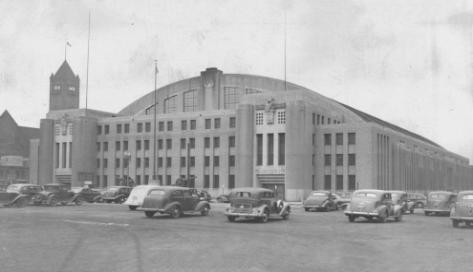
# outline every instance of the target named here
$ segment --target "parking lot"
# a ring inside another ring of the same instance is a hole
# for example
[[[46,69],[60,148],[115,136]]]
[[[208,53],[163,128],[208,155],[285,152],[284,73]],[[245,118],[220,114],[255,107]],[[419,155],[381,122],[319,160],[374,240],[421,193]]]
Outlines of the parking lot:
[[[81,206],[6,208],[0,209],[0,255],[1,271],[220,271],[455,271],[471,269],[471,245],[473,241],[473,228],[453,229],[448,217],[425,217],[421,209],[412,215],[405,215],[402,222],[377,223],[359,219],[354,223],[349,223],[342,211],[326,212],[304,212],[302,208],[294,205],[290,220],[272,219],[266,224],[249,221],[228,222],[223,212],[227,204],[213,204],[210,216],[188,215],[178,219],[159,215],[147,219],[141,211],[129,211],[126,206],[115,204],[85,204]]]

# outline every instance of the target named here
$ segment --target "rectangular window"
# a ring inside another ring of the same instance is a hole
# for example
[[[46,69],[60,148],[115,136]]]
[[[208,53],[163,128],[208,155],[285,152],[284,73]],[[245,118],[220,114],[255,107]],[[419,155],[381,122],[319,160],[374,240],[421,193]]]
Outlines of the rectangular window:
[[[180,167],[186,167],[186,157],[180,157]]]
[[[274,157],[274,134],[268,134],[267,137],[267,165],[273,165]]]
[[[144,157],[144,168],[149,168],[150,160],[147,156],[145,159]]]
[[[320,125],[320,114],[317,114],[317,125]]]
[[[130,125],[128,124],[124,124],[124,133],[129,133],[130,127]]]
[[[285,111],[278,111],[277,114],[277,120],[278,124],[285,124],[286,122],[286,118]]]
[[[278,164],[281,165],[285,165],[285,134],[283,133],[279,133],[278,136],[279,141],[278,152]]]
[[[205,188],[209,188],[210,186],[210,176],[208,175],[204,175],[204,182],[203,187]]]
[[[336,145],[343,145],[343,133],[336,133]]]
[[[211,119],[205,119],[205,129],[210,129],[211,127]]]
[[[103,142],[103,151],[108,151],[108,142]]]
[[[166,139],[166,149],[172,149],[172,139]]]
[[[348,190],[356,190],[356,176],[354,175],[348,175]]]
[[[354,133],[348,133],[348,144],[351,145],[355,145],[356,143],[356,134]]]
[[[263,112],[257,112],[256,115],[256,125],[263,125]]]
[[[214,148],[219,148],[220,146],[220,137],[214,137],[213,141],[214,143]]]
[[[104,158],[103,161],[103,167],[104,169],[108,168],[108,159]]]
[[[190,157],[189,158],[189,166],[191,167],[195,167],[195,158],[196,157],[192,156]]]
[[[331,166],[331,155],[329,154],[325,154],[324,157],[324,165],[327,166]]]
[[[141,168],[141,158],[136,158],[136,168]]]
[[[102,182],[103,187],[108,187],[108,176],[107,175],[103,175],[103,184]]]
[[[195,147],[195,138],[189,138],[189,147],[190,149],[194,149]]]
[[[115,160],[115,168],[120,168],[120,160],[121,159],[117,158]]]
[[[214,121],[214,127],[215,129],[219,129],[220,127],[220,123],[221,119],[219,118],[215,118]]]
[[[256,137],[257,147],[256,145],[257,153],[257,158],[256,165],[262,165],[263,161],[263,135],[261,134],[257,134]]]
[[[141,148],[141,142],[142,144],[141,140],[136,140],[136,149],[137,151],[141,150],[142,146]]]
[[[144,183],[145,185],[149,184],[149,175],[144,175]]]
[[[97,126],[97,133],[98,135],[102,134],[102,126],[98,125],[100,126]]]
[[[213,184],[213,188],[219,188],[219,175],[214,175]]]
[[[336,178],[336,190],[343,190],[343,175],[337,175]]]
[[[196,128],[196,120],[190,120],[190,130],[195,130]]]
[[[348,154],[348,165],[351,166],[355,166],[356,164],[356,154]]]
[[[171,175],[166,175],[166,185],[171,185],[172,181],[172,179]]]
[[[325,117],[323,116],[321,116],[321,124],[324,125],[324,123]]]
[[[204,159],[204,166],[206,167],[210,166],[210,157],[209,156],[205,156]]]
[[[158,157],[157,164],[158,167],[163,167],[163,158],[162,157]]]
[[[214,161],[213,159],[214,165],[214,167],[219,167],[219,156],[214,156]]]
[[[166,160],[166,167],[168,168],[172,167],[172,157],[167,157]]]
[[[343,166],[343,154],[336,154],[336,166]]]
[[[329,146],[331,145],[331,134],[324,134],[324,145]]]
[[[149,150],[150,146],[150,141],[148,140],[144,140],[144,150]]]
[[[137,132],[138,133],[142,133],[143,131],[143,123],[137,123],[137,128],[136,126]]]
[[[210,137],[205,137],[204,140],[204,148],[210,148]]]
[[[183,108],[184,112],[193,112],[197,110],[197,90],[190,90],[186,92],[185,92],[183,96],[184,103],[184,107]]]
[[[115,149],[116,151],[120,151],[121,149],[121,142],[120,141],[116,141],[115,144]]]
[[[235,128],[236,126],[236,117],[230,117],[229,120],[229,128]]]
[[[172,113],[176,112],[177,106],[176,108],[177,102],[177,96],[173,96],[173,97],[168,98],[164,100],[164,112],[167,113]]]
[[[186,147],[186,139],[185,138],[181,138],[180,141],[180,147],[181,149],[185,149]]]
[[[56,157],[55,155],[56,159],[56,168],[59,168],[60,164],[60,144],[58,143],[56,143],[56,151],[55,149]]]
[[[235,136],[229,136],[229,146],[230,148],[235,147]]]
[[[158,141],[158,150],[162,150],[163,148],[163,140],[162,139],[158,139],[157,143]]]
[[[181,130],[187,130],[187,120],[181,120]]]
[[[316,135],[314,134],[312,134],[312,145],[315,146],[316,140]]]
[[[325,175],[324,178],[324,189],[327,190],[331,190],[332,186],[331,185],[331,175]]]
[[[105,125],[104,128],[104,133],[105,135],[109,134],[109,125]]]
[[[164,121],[159,121],[158,126],[158,131],[162,132],[163,130],[164,132]]]
[[[150,122],[146,122],[145,125],[145,132],[150,132],[151,130],[151,123]]]
[[[128,141],[124,140],[126,141],[123,141],[123,150],[126,151],[128,150]]]
[[[227,109],[235,109],[237,104],[239,101],[240,92],[238,88],[236,87],[224,87],[224,108]]]
[[[231,189],[235,188],[235,175],[229,175],[228,189]]]
[[[117,134],[123,133],[122,132],[122,125],[121,124],[117,124],[116,127]]]
[[[140,175],[136,175],[135,177],[136,185],[141,185],[141,176]]]
[[[63,143],[62,146],[62,168],[66,168],[67,154],[67,143]]]
[[[173,121],[167,121],[167,131],[172,131],[173,129]]]
[[[234,155],[230,155],[229,158],[229,165],[230,167],[234,167],[235,165],[235,157]]]

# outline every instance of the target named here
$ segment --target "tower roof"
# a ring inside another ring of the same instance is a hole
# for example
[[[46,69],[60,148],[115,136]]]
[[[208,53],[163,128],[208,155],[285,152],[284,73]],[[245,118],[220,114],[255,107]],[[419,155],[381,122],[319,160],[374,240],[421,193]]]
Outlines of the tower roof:
[[[57,71],[54,76],[57,77],[64,78],[75,77],[75,75],[67,61],[68,60],[64,60],[64,61],[61,65]]]

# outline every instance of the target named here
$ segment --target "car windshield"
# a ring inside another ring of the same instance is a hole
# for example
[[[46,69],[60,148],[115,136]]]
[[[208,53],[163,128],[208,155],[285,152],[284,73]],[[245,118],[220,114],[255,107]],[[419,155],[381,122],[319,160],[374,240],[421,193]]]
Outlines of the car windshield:
[[[375,199],[377,198],[377,194],[373,192],[356,192],[353,197],[356,198],[364,198]]]
[[[249,192],[235,192],[234,195],[234,197],[239,198],[249,198],[251,197],[251,193]]]
[[[446,199],[450,196],[448,194],[434,193],[435,194],[431,194],[430,197],[431,200],[448,200]]]
[[[163,190],[153,190],[148,194],[151,196],[163,196],[165,193],[165,191]]]
[[[311,195],[311,197],[327,197],[328,195],[328,193],[320,192],[313,192]]]
[[[466,195],[462,195],[460,199],[460,201],[471,202],[473,202],[473,194],[464,194]]]

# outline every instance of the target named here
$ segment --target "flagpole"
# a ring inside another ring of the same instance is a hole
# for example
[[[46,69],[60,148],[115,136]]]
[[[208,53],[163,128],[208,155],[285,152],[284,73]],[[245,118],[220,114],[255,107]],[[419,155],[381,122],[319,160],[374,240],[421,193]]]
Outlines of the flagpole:
[[[90,35],[91,17],[91,13],[89,9],[88,26],[88,35],[87,54],[87,62],[86,81],[86,93],[85,110],[85,114],[87,117],[88,101],[88,86],[89,68],[89,60],[90,42]]]
[[[156,145],[157,137],[156,133],[157,127],[156,129],[157,123],[156,117],[157,113],[157,108],[156,110],[157,104],[157,75],[158,73],[157,60],[155,60],[155,65],[154,92],[154,124],[153,143],[153,181],[156,182]]]

